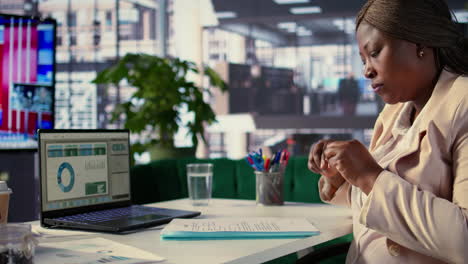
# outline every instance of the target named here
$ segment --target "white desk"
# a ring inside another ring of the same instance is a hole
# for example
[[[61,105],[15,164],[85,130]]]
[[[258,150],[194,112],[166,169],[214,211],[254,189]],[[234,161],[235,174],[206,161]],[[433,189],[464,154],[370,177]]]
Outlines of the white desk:
[[[197,241],[169,241],[159,240],[160,228],[153,228],[126,235],[118,235],[99,233],[89,233],[89,237],[101,237],[132,246],[151,252],[166,258],[163,264],[202,263],[223,263],[238,264],[260,263],[281,257],[336,238],[352,232],[351,210],[347,208],[320,204],[293,203],[287,202],[282,206],[256,206],[255,201],[222,199],[213,199],[208,207],[192,207],[187,199],[182,199],[151,204],[159,207],[201,211],[202,215],[198,218],[211,218],[231,216],[246,216],[305,217],[313,222],[322,234],[303,239],[267,239],[245,240],[219,240]],[[38,220],[32,225],[39,225]]]

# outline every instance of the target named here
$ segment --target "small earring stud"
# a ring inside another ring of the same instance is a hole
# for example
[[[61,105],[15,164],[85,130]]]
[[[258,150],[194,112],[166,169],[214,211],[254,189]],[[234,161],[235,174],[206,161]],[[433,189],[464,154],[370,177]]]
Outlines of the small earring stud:
[[[425,54],[423,50],[420,50],[418,54],[418,55],[421,59],[424,55]]]

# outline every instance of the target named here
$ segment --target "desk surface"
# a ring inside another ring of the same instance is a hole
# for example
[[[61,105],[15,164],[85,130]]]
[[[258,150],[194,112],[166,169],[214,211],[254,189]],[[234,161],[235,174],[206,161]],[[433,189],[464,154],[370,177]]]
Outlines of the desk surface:
[[[119,235],[100,233],[89,233],[79,238],[94,237],[101,237],[132,246],[154,253],[165,258],[164,264],[201,263],[240,263],[244,264],[253,263],[260,263],[281,257],[336,238],[352,232],[351,209],[323,204],[311,204],[287,202],[282,206],[256,206],[255,201],[245,200],[213,199],[208,206],[192,207],[187,199],[182,199],[151,204],[149,205],[159,207],[201,211],[202,215],[198,218],[213,218],[231,216],[263,217],[267,216],[282,217],[305,217],[314,223],[322,234],[303,239],[268,239],[246,240],[218,240],[196,241],[170,241],[160,240],[161,227],[152,228],[125,235]],[[38,220],[32,225],[39,225]],[[78,239],[76,236],[69,239]]]

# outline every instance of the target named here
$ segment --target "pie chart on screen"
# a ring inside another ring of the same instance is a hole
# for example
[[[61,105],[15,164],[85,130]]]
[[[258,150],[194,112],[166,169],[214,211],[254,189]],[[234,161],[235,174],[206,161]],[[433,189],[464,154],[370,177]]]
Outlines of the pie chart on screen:
[[[57,182],[59,187],[62,191],[63,192],[70,192],[73,188],[75,180],[75,173],[73,167],[67,162],[63,162],[59,167],[57,174]]]

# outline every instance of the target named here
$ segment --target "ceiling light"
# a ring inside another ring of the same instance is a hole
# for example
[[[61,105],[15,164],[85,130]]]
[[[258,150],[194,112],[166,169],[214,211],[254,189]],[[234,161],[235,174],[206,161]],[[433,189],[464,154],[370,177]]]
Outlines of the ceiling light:
[[[238,15],[234,12],[230,11],[224,11],[222,12],[216,12],[216,15],[218,19],[219,19],[236,18],[237,16]]]
[[[280,22],[282,23],[278,23],[277,26],[278,28],[283,29],[294,28],[296,27],[296,23],[294,22]]]
[[[272,0],[277,4],[290,4],[309,3],[309,0]]]
[[[293,14],[310,14],[321,13],[322,11],[322,9],[318,6],[312,6],[308,7],[296,7],[290,8],[290,12]]]
[[[306,36],[312,36],[312,32],[310,31],[298,31],[297,34],[299,36],[305,37]]]
[[[297,29],[297,35],[300,36],[310,36],[312,35],[312,31],[302,26],[299,26]]]

